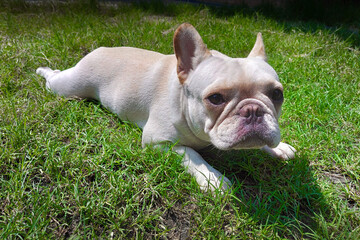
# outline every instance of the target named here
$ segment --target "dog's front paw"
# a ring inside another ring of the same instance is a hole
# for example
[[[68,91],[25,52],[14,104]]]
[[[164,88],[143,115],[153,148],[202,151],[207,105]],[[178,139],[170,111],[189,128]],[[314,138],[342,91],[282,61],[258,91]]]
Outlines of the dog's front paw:
[[[295,157],[295,155],[296,149],[290,145],[282,142],[280,142],[280,143],[277,147],[273,148],[266,146],[261,149],[263,150],[272,156],[278,158],[285,160],[291,159]]]
[[[218,171],[211,166],[193,149],[188,147],[182,146],[173,146],[173,150],[182,155],[183,155],[183,165],[187,168],[187,172],[194,176],[202,191],[209,191],[216,192],[216,188],[223,192],[227,189],[231,187],[231,183],[229,179],[224,176]]]
[[[232,184],[230,180],[224,176],[220,174],[214,173],[216,172],[211,172],[206,176],[201,172],[197,172],[195,177],[197,182],[200,186],[201,190],[215,192],[217,188],[218,189],[221,189],[219,190],[224,191],[230,188]]]

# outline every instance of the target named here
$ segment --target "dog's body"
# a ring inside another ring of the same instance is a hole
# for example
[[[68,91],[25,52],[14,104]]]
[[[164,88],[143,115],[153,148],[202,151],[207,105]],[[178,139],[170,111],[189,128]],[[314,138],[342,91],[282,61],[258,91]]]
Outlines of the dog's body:
[[[280,133],[277,120],[280,114],[281,105],[283,101],[282,88],[275,71],[267,64],[262,38],[259,34],[255,45],[248,58],[238,59],[231,58],[216,51],[209,51],[206,47],[197,31],[189,24],[182,24],[176,31],[174,37],[175,55],[167,55],[145,50],[125,47],[113,48],[100,48],[87,55],[74,67],[64,71],[39,68],[36,73],[46,77],[46,87],[63,96],[73,96],[96,99],[122,119],[134,122],[143,129],[142,144],[163,145],[167,143],[176,143],[175,151],[184,155],[184,164],[203,189],[212,189],[220,187],[223,178],[223,188],[230,186],[230,181],[213,168],[195,151],[211,144],[220,149],[261,148],[276,157],[286,159],[294,156],[295,149],[284,143],[280,143]]]

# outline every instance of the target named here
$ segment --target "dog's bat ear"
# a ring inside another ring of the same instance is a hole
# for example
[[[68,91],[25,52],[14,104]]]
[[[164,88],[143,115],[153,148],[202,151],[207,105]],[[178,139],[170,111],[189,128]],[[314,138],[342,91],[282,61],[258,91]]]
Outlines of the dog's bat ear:
[[[190,24],[184,23],[179,26],[175,32],[173,41],[175,54],[177,59],[177,71],[179,80],[182,85],[185,82],[190,72],[194,70],[202,61],[211,55],[210,51],[208,50],[201,37],[194,27]]]
[[[258,32],[257,37],[255,44],[250,53],[248,56],[249,57],[255,57],[263,59],[265,61],[267,61],[267,57],[265,51],[265,47],[263,42],[262,35],[263,34],[259,33]]]

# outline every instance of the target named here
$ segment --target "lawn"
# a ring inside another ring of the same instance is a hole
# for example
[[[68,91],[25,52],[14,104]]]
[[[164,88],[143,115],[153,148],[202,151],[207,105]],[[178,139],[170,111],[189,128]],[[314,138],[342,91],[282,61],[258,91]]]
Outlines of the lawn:
[[[118,239],[358,239],[360,235],[360,40],[359,32],[360,19],[326,18],[306,20],[300,16],[280,15],[273,9],[258,10],[243,8],[221,9],[217,7],[181,4],[176,5],[119,3],[115,5],[92,7],[86,4],[68,4],[52,2],[39,5],[17,1],[10,2],[0,1],[0,239],[95,238]],[[218,50],[232,57],[246,57],[253,46],[257,32],[262,32],[270,64],[277,71],[285,90],[285,100],[280,121],[283,141],[297,148],[296,159],[285,161],[274,159],[256,150],[222,152],[211,148],[203,151],[205,159],[226,175],[234,184],[232,189],[224,194],[202,192],[194,180],[181,165],[181,156],[151,148],[141,148],[141,129],[131,124],[120,120],[97,102],[59,97],[45,89],[45,80],[34,73],[38,66],[47,66],[61,70],[71,67],[89,52],[101,46],[132,46],[172,54],[172,37],[177,25],[187,21],[194,25],[209,48]]]

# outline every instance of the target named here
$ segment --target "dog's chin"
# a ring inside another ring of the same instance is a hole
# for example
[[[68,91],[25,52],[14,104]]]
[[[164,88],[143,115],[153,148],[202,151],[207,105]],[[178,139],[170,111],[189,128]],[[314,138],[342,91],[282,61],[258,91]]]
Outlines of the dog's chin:
[[[264,141],[263,139],[257,138],[248,138],[241,141],[230,143],[232,142],[213,141],[212,144],[217,148],[221,150],[231,150],[250,149],[259,149],[265,146],[268,146],[272,148],[278,146],[279,142],[274,143],[273,141]]]
[[[273,139],[266,139],[255,136],[256,137],[250,137],[246,138],[243,140],[234,144],[231,148],[232,149],[259,149],[265,146],[268,146],[272,148],[277,146],[280,142]]]
[[[223,137],[221,138],[217,136],[213,136],[211,139],[212,144],[217,148],[221,150],[244,149],[259,149],[265,146],[268,146],[272,148],[276,147],[280,142],[280,133],[276,131],[274,132],[261,132],[261,133],[254,131],[252,132],[250,131],[245,134],[241,134],[234,137],[230,135],[226,138]]]

